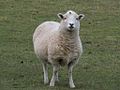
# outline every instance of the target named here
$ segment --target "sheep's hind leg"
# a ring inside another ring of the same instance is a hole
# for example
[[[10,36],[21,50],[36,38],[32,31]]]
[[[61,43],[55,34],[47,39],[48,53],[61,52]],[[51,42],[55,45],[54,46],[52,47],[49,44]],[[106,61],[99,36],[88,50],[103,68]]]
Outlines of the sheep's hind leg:
[[[58,72],[57,70],[56,77],[56,81],[59,82],[59,79]]]
[[[73,64],[74,63],[69,63],[68,66],[68,75],[70,88],[75,88],[75,87],[72,76]]]
[[[48,68],[46,63],[42,63],[44,75],[44,84],[48,84],[49,83],[48,74]]]
[[[53,74],[51,79],[50,86],[54,86],[55,85],[55,81],[58,79],[57,75],[58,77],[57,73],[58,75],[59,66],[57,65],[53,65]]]

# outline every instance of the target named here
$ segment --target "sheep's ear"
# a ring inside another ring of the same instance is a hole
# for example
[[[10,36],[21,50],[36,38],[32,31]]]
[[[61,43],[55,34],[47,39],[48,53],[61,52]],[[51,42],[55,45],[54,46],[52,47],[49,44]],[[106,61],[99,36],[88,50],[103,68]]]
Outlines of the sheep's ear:
[[[58,13],[57,15],[60,19],[64,19],[64,15],[62,13]]]
[[[86,16],[83,14],[79,14],[78,17],[79,20],[81,20]]]

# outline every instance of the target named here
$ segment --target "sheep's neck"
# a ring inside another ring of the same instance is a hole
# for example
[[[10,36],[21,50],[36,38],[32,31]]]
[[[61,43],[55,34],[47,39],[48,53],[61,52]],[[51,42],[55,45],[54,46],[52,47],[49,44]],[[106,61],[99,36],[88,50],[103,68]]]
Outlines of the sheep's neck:
[[[73,51],[77,49],[75,49],[77,46],[77,44],[79,40],[79,34],[73,33],[66,33],[60,32],[58,36],[59,39],[57,40],[59,40],[58,43],[59,41],[58,46],[62,49],[63,49],[64,54],[67,54],[71,52],[75,52]]]
[[[67,30],[60,30],[59,32],[59,36],[60,38],[64,38],[65,40],[66,42],[66,40],[70,41],[74,41],[79,38],[79,30],[77,31],[78,30],[74,31],[71,31],[71,32]]]

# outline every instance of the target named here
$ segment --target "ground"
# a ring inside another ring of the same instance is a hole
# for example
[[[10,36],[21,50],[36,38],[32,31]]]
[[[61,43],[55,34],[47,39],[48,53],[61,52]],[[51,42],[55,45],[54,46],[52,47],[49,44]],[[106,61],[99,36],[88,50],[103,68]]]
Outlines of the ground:
[[[57,16],[57,13],[64,13],[68,10],[73,10],[77,12],[77,13],[81,13],[85,14],[85,18],[81,22],[81,28],[80,33],[81,39],[83,44],[84,52],[79,62],[74,69],[73,77],[76,87],[74,90],[120,90],[120,1],[118,0],[0,0],[0,90],[59,90],[69,90],[68,82],[67,73],[66,67],[61,69],[60,74],[60,82],[54,87],[49,87],[49,85],[43,85],[43,74],[42,70],[41,63],[36,57],[34,53],[32,40],[32,36],[35,29],[40,23],[49,20],[60,21]],[[51,78],[51,66],[49,66],[49,74],[50,72],[49,78]]]

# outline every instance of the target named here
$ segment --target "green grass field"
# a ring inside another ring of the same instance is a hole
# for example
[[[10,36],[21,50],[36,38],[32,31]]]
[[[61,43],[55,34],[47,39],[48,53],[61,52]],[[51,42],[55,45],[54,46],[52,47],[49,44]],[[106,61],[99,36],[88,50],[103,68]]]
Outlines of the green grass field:
[[[57,13],[63,12],[63,13],[70,9],[75,11],[78,13],[82,13],[86,15],[85,19],[81,21],[81,29],[80,33],[84,48],[84,52],[79,62],[74,69],[73,77],[76,87],[74,90],[120,90],[120,0],[0,0],[0,90],[70,90],[69,88],[66,68],[62,68],[60,72],[60,82],[54,87],[49,87],[49,85],[43,85],[43,74],[42,70],[41,63],[36,57],[33,50],[32,35],[36,27],[42,22],[47,20],[51,20],[60,21],[57,17]],[[51,78],[51,66],[49,66],[49,78]]]

